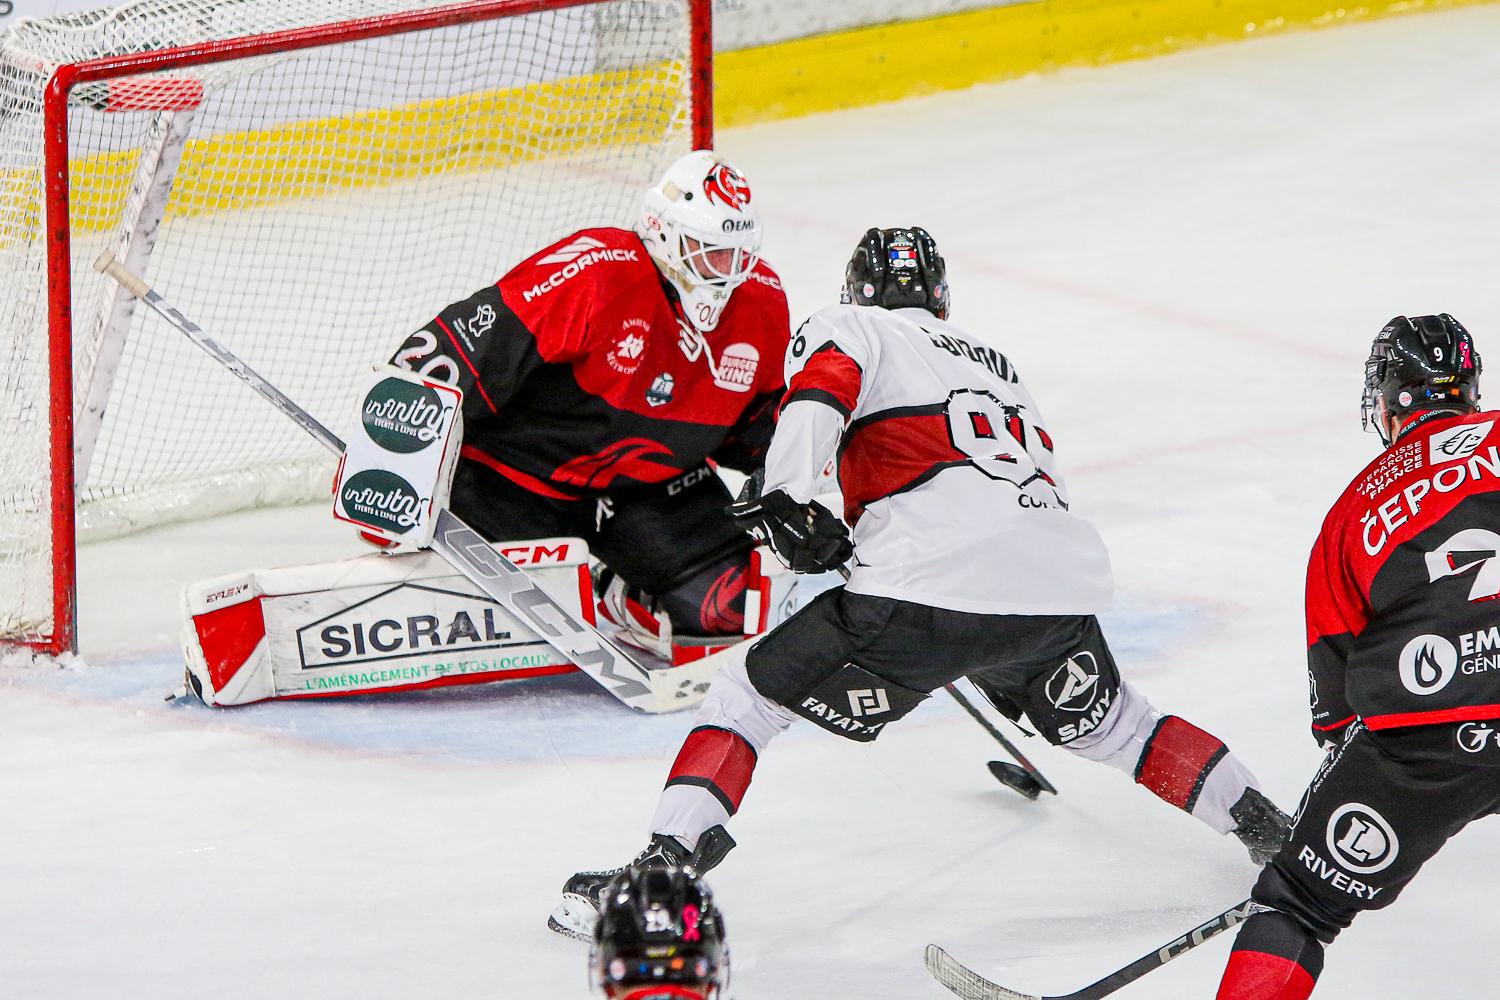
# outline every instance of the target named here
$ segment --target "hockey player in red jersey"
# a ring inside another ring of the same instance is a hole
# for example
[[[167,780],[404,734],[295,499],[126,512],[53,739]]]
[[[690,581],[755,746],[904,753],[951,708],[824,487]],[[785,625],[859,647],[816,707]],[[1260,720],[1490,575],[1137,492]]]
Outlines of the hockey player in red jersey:
[[[561,536],[581,536],[609,569],[599,588],[608,595],[607,606],[639,643],[667,656],[672,636],[741,633],[750,540],[723,511],[730,497],[712,469],[716,464],[747,472],[760,467],[784,386],[779,364],[788,340],[788,306],[777,275],[759,257],[762,225],[746,177],[714,153],[700,150],[677,161],[647,193],[636,229],[597,228],[580,231],[538,251],[495,282],[447,308],[402,343],[392,362],[464,389],[464,438],[451,495],[451,509],[492,540]]]
[[[1265,868],[1251,897],[1269,910],[1249,917],[1239,934],[1218,993],[1219,1000],[1305,1000],[1322,969],[1324,949],[1361,911],[1388,907],[1426,861],[1467,824],[1500,810],[1500,580],[1500,440],[1495,413],[1478,411],[1480,360],[1469,333],[1450,315],[1393,318],[1377,336],[1367,363],[1363,405],[1365,429],[1379,431],[1386,450],[1359,474],[1329,512],[1311,554],[1306,581],[1312,734],[1332,751],[1313,780],[1287,844]]]
[[[798,572],[826,570],[854,557],[848,585],[822,594],[726,665],[716,678],[670,773],[651,825],[651,842],[639,859],[709,868],[733,845],[723,827],[742,803],[759,755],[798,716],[850,740],[870,741],[940,687],[966,675],[1013,719],[1023,712],[1048,740],[1088,759],[1117,767],[1153,793],[1222,833],[1235,833],[1262,863],[1280,846],[1289,822],[1256,788],[1256,780],[1220,740],[1177,716],[1161,714],[1119,674],[1096,617],[1113,591],[1107,553],[1093,526],[1072,512],[1046,424],[1009,359],[946,321],[950,301],[944,264],[931,237],[921,229],[869,230],[846,269],[845,304],[816,312],[794,335],[785,361],[789,389],[767,460],[763,495],[734,508]],[[582,872],[569,879],[549,926],[564,933],[585,935],[611,872]],[[851,538],[840,520],[814,500],[820,470],[835,456]]]

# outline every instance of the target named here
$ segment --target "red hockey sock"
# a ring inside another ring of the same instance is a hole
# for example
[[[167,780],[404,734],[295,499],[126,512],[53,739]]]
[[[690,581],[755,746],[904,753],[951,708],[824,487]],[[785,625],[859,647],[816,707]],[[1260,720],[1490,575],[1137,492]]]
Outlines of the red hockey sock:
[[[1239,933],[1217,995],[1217,1000],[1307,1000],[1322,969],[1324,951],[1323,944],[1301,924],[1284,913],[1271,911],[1256,914],[1248,919]]]
[[[731,816],[736,813],[750,782],[756,761],[755,749],[739,734],[728,729],[701,725],[689,734],[673,765],[666,786],[691,785],[704,788],[717,799]]]
[[[1232,953],[1215,1000],[1307,1000],[1316,982],[1314,976],[1296,962],[1280,956],[1254,951],[1237,950]]]
[[[1144,748],[1136,770],[1135,780],[1165,801],[1187,812],[1191,812],[1212,768],[1229,752],[1224,742],[1177,716],[1166,716],[1161,720]]]

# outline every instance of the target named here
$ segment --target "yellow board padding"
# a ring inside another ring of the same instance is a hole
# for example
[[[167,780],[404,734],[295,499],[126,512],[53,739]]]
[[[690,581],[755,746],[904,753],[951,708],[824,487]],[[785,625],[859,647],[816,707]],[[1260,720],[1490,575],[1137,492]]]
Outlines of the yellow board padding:
[[[624,142],[659,143],[668,132],[690,128],[690,111],[684,99],[685,67],[674,62],[412,103],[188,140],[172,189],[166,219],[311,198],[422,177],[499,168],[544,157],[555,157]],[[76,157],[70,161],[70,211],[73,233],[106,231],[119,224],[137,160],[137,150]]]
[[[716,58],[716,126],[720,128],[869,104],[1003,80],[1062,67],[1099,65],[1163,54],[1201,45],[1251,38],[1291,29],[1316,28],[1388,16],[1477,5],[1498,0],[1374,0],[1341,4],[1331,0],[1032,0],[1006,6],[824,35],[720,54]]]

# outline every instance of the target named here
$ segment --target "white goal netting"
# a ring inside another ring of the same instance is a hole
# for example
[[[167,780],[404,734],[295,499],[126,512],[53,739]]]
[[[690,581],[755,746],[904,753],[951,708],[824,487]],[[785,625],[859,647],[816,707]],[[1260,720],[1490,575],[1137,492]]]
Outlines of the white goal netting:
[[[691,144],[690,27],[686,0],[619,0],[518,16],[498,16],[493,3],[462,23],[351,42],[330,31],[325,45],[77,85],[67,108],[71,256],[72,384],[79,536],[86,540],[260,504],[295,502],[327,495],[334,459],[142,306],[130,306],[91,264],[107,248],[140,270],[163,295],[336,431],[342,432],[361,374],[446,303],[468,294],[547,241],[587,225],[631,223],[643,188]],[[49,448],[48,298],[43,93],[55,66],[105,55],[135,53],[436,7],[413,0],[142,0],[106,13],[21,22],[0,39],[0,415],[7,441],[0,453],[0,635],[36,638],[54,630],[52,547],[64,525],[54,517]]]

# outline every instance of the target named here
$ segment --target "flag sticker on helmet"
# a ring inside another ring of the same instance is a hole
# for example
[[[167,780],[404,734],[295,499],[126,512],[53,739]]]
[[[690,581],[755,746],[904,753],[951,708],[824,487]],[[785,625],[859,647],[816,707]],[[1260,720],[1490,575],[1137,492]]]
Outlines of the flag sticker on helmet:
[[[751,192],[747,179],[731,166],[722,162],[715,165],[707,174],[703,183],[704,192],[711,203],[717,203],[736,210],[741,210],[748,206],[751,200]]]

